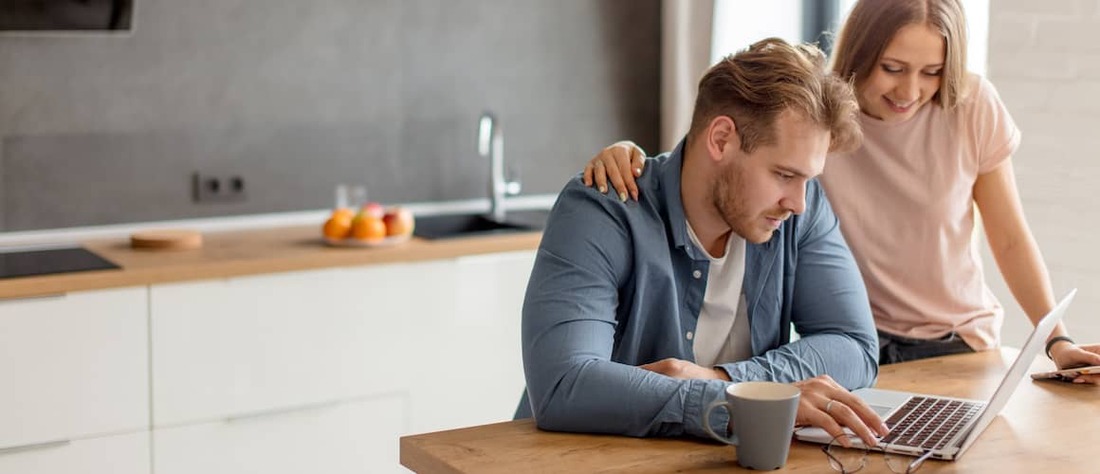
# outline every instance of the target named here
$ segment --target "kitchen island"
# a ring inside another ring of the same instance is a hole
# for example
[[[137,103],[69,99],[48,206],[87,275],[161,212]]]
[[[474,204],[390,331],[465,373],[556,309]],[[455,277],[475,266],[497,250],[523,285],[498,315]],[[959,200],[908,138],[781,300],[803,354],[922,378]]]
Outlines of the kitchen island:
[[[524,291],[541,233],[533,232],[431,241],[416,238],[393,247],[339,248],[325,246],[316,225],[205,233],[202,249],[169,251],[134,250],[124,238],[87,241],[82,245],[122,268],[0,280],[0,346],[6,349],[0,372],[8,388],[0,393],[0,472],[112,472],[116,473],[265,472],[400,472],[397,441],[400,435],[509,420],[523,389],[518,327]]]

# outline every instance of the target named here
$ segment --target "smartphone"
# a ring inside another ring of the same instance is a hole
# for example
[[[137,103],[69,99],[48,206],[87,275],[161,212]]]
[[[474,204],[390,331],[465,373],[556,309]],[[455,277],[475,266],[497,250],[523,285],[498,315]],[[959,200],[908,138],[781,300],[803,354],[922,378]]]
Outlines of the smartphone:
[[[1080,375],[1100,374],[1100,366],[1088,366],[1045,372],[1032,373],[1030,378],[1037,380],[1042,380],[1049,379],[1067,382],[1071,382]]]

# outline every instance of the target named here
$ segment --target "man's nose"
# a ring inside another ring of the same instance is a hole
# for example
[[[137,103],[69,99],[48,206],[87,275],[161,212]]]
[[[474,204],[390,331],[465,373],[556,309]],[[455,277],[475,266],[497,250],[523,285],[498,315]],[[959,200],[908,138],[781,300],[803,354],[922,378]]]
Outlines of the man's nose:
[[[807,183],[803,183],[802,185],[791,186],[789,191],[780,202],[780,206],[796,215],[802,214],[805,210],[806,206],[806,189]]]

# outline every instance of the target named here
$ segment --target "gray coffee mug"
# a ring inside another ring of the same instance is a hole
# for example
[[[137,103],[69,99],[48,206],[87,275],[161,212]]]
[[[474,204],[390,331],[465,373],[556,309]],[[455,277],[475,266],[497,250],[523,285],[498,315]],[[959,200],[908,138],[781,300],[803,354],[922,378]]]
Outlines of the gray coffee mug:
[[[789,451],[801,391],[794,385],[763,381],[731,384],[725,389],[726,400],[718,400],[709,405],[703,414],[703,425],[707,432],[718,441],[737,446],[736,452],[738,464],[745,468],[761,470],[772,470],[785,466]],[[728,438],[717,434],[709,424],[711,412],[717,407],[723,407],[729,411],[733,434]]]

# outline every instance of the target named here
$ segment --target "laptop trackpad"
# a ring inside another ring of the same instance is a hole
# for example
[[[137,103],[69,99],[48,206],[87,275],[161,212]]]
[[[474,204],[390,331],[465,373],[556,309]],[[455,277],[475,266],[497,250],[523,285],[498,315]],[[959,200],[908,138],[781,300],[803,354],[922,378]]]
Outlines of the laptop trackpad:
[[[852,392],[861,398],[884,420],[897,408],[903,406],[911,397],[913,393],[869,388],[855,390],[857,391]]]

